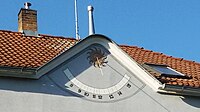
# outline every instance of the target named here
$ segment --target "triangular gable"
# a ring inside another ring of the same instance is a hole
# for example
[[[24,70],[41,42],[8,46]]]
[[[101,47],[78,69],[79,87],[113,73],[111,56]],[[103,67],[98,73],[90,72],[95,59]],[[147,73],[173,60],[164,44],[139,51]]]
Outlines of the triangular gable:
[[[38,74],[46,74],[48,71],[62,67],[60,72],[64,73],[68,81],[64,84],[65,80],[60,86],[66,88],[77,95],[81,95],[86,96],[87,99],[92,100],[97,97],[99,99],[96,101],[110,101],[110,99],[113,101],[127,98],[145,86],[145,83],[152,87],[152,88],[156,90],[162,86],[160,82],[150,75],[135,61],[128,55],[110,39],[102,35],[93,35],[86,38],[71,48],[52,60],[47,64],[38,70]],[[52,76],[54,81],[56,76]],[[59,80],[55,80],[54,82],[59,82]],[[120,95],[123,94],[123,97]],[[103,95],[104,99],[102,97]]]

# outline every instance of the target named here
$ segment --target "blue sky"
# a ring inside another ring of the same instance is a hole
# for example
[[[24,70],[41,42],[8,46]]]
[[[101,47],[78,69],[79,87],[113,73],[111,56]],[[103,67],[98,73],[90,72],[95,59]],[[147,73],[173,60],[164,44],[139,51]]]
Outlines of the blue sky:
[[[195,61],[200,62],[200,52],[199,48],[200,36],[200,0],[78,0],[79,20],[80,34],[81,38],[85,38],[88,34],[88,20],[87,5],[93,5],[95,9],[94,12],[95,25],[96,33],[105,35],[114,40],[116,43],[121,44],[143,47],[147,49],[173,56]],[[34,9],[38,11],[38,29],[40,34],[46,34],[60,36],[71,37],[75,37],[74,7],[74,0],[29,0],[32,4],[31,9]],[[17,15],[24,2],[27,2],[27,0],[5,0],[1,1],[0,8],[1,11],[0,16],[0,30],[6,30],[17,31]]]

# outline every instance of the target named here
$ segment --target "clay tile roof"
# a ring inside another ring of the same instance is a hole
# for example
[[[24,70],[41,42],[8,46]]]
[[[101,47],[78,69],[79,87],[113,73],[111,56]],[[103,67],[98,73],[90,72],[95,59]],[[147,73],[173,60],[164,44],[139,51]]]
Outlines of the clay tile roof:
[[[47,35],[40,35],[40,37],[35,37],[23,36],[23,34],[19,32],[14,32],[10,31],[0,30],[0,66],[19,67],[37,68],[43,65],[56,56],[62,52],[68,49],[72,46],[78,41],[73,38],[69,38],[59,37]],[[152,71],[146,70],[159,80],[163,83],[170,84],[170,85],[187,86],[196,88],[200,88],[200,64],[193,61],[183,60],[185,59],[179,58],[175,58],[161,53],[155,52],[134,46],[120,45],[119,46],[135,60],[139,63],[142,64],[144,63],[159,64],[167,65],[172,68],[192,78],[188,79],[174,78],[166,77],[162,76],[162,77]]]
[[[147,63],[156,64],[167,65],[172,68],[184,74],[189,77],[190,77],[189,79],[177,78],[164,77],[164,76],[161,77],[157,74],[152,71],[146,70],[148,71],[159,80],[163,83],[170,84],[170,85],[187,86],[196,88],[200,88],[200,64],[193,61],[184,60],[183,58],[175,58],[171,56],[163,55],[165,54],[155,52],[134,46],[120,45],[121,48],[127,53],[135,60],[139,63],[142,64]]]
[[[75,44],[76,40],[72,38],[57,37],[53,36],[43,35],[38,35],[41,37],[35,37],[23,36],[23,34],[19,32],[14,32],[10,31],[0,30],[0,66],[20,67],[36,68],[41,66],[57,55],[64,51],[68,49]]]

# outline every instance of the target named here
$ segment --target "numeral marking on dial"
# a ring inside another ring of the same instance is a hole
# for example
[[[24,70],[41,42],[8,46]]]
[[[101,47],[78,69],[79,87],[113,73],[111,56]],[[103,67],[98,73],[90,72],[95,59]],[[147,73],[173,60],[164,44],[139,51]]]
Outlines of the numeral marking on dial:
[[[102,95],[98,95],[98,98],[101,99],[104,97]]]
[[[109,98],[112,99],[115,97],[111,94],[110,96],[109,94]]]
[[[117,92],[120,97],[122,94],[122,93],[123,92],[119,91]]]
[[[70,87],[73,87],[73,84],[70,84]]]
[[[69,70],[68,68],[65,70],[64,71],[65,74],[71,82],[79,88],[90,93],[103,95],[106,94],[114,93],[118,91],[124,86],[126,85],[129,89],[131,86],[128,82],[130,79],[130,77],[129,76],[125,74],[123,78],[115,85],[105,89],[94,88],[84,84],[81,82],[76,78],[75,78]],[[72,86],[70,85],[70,87],[74,87]]]
[[[93,95],[93,98],[96,98],[96,95]]]
[[[127,86],[129,88],[131,88],[131,84],[128,83]]]
[[[81,89],[78,89],[78,93],[81,93]]]
[[[84,94],[85,96],[89,96],[89,93],[85,92]]]

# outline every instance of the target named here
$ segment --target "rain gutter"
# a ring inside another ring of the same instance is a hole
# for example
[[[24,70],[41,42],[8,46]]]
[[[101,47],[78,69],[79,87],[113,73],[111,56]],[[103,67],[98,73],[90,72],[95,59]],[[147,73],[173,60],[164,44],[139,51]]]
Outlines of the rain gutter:
[[[17,77],[26,78],[30,78],[37,79],[36,74],[37,70],[36,72],[37,68],[33,68],[21,67],[12,67],[4,66],[0,66],[0,76]]]
[[[165,84],[163,84],[162,88],[158,88],[158,91],[156,92],[163,93],[173,94],[182,95],[197,96],[200,96],[200,88],[197,88],[185,86],[180,86]]]

